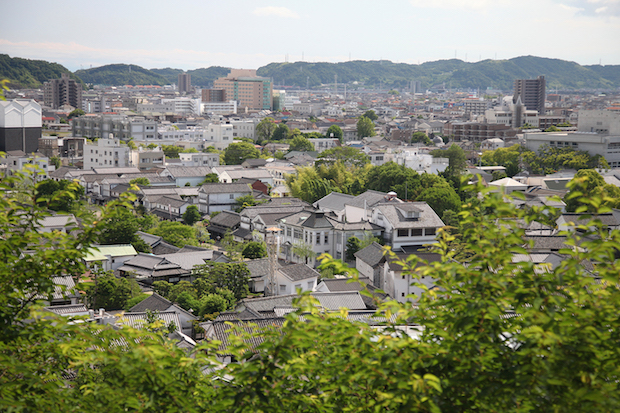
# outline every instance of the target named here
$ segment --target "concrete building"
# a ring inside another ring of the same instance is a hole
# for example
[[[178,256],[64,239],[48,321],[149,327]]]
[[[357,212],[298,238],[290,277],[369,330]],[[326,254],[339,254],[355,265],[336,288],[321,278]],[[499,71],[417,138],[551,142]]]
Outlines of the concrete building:
[[[202,103],[221,103],[227,101],[226,90],[224,89],[202,89],[201,91]]]
[[[121,145],[119,138],[114,138],[111,133],[108,139],[100,138],[96,143],[90,144],[84,144],[84,151],[83,168],[85,170],[97,167],[120,167],[135,166],[132,156],[131,149],[126,145]]]
[[[22,151],[26,153],[32,153],[37,151],[39,146],[39,140],[42,135],[42,114],[41,107],[35,100],[11,100],[9,101],[0,101],[0,151],[6,152],[11,151]]]
[[[199,166],[204,167],[211,167],[219,166],[219,153],[179,153],[180,160],[182,166],[197,167]]]
[[[73,136],[81,136],[89,138],[97,138],[108,137],[110,133],[117,139],[127,140],[131,137],[138,141],[154,140],[157,136],[157,122],[152,120],[147,120],[142,117],[137,117],[129,118],[123,115],[90,115],[72,119],[72,132]]]
[[[586,151],[591,155],[601,155],[606,159],[610,167],[615,168],[620,167],[620,134],[616,135],[599,134],[591,132],[543,132],[541,133],[524,133],[525,145],[529,150],[538,151],[541,146],[547,146],[561,148],[570,148],[581,151]]]
[[[178,90],[180,94],[188,94],[192,92],[191,81],[191,75],[187,73],[179,73],[178,76]]]
[[[256,76],[256,70],[233,69],[225,78],[219,78],[214,81],[213,89],[223,89],[225,92],[225,100],[237,100],[239,108],[251,110],[272,110],[272,83],[270,79]]]
[[[231,100],[227,102],[205,102],[201,103],[201,113],[207,115],[214,114],[218,115],[222,115],[237,114],[237,101]]]
[[[514,84],[513,103],[516,103],[519,97],[524,106],[529,110],[536,110],[539,114],[544,115],[545,111],[546,85],[545,76],[540,76],[536,79],[521,79],[515,80]]]
[[[82,85],[69,77],[69,74],[63,73],[60,79],[52,79],[44,83],[44,104],[54,109],[57,109],[63,105],[67,104],[75,108],[82,108]]]
[[[27,154],[19,150],[7,151],[5,157],[0,158],[0,165],[4,165],[4,168],[0,168],[6,170],[7,175],[13,175],[15,172],[22,171],[26,165],[35,165],[37,168],[35,180],[38,182],[49,178],[49,158],[38,152]]]
[[[613,111],[605,110],[582,110],[578,112],[578,132],[592,132],[600,134],[620,135],[620,114]]]

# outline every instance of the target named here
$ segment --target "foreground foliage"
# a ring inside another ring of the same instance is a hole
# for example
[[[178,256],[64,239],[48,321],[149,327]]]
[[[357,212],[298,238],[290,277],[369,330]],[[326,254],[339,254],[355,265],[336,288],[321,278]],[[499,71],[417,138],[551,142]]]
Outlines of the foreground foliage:
[[[619,410],[620,309],[619,272],[613,256],[620,247],[620,236],[596,220],[570,235],[567,249],[560,252],[566,257],[556,268],[536,265],[530,261],[513,262],[513,253],[524,253],[521,231],[514,218],[535,219],[505,202],[501,194],[487,192],[484,197],[472,197],[461,211],[463,254],[456,256],[455,239],[444,231],[435,249],[442,259],[429,265],[412,256],[402,263],[405,271],[417,276],[433,276],[438,287],[423,294],[416,307],[391,301],[382,305],[380,316],[391,321],[379,327],[347,319],[348,312],[324,313],[309,296],[302,296],[299,310],[280,319],[282,328],[264,327],[261,343],[245,340],[247,331],[260,329],[247,325],[236,328],[225,349],[217,342],[201,345],[191,354],[179,349],[156,328],[137,331],[126,327],[118,331],[84,323],[70,323],[49,313],[38,313],[33,292],[47,297],[54,289],[50,276],[63,273],[77,276],[85,270],[81,261],[85,247],[96,238],[100,223],[68,235],[57,232],[39,235],[36,222],[46,214],[35,202],[33,190],[13,191],[14,183],[3,181],[0,220],[0,289],[0,411],[154,411],[219,411],[244,412],[301,411],[540,412],[611,412]],[[247,273],[241,268],[204,266],[199,275],[209,283],[178,287],[177,296],[183,295],[182,288],[229,288],[237,300],[246,294]],[[581,188],[575,185],[573,195],[594,211],[602,200],[580,196]],[[216,369],[215,355],[228,354],[240,362]],[[413,338],[397,327],[411,325],[419,338]],[[211,308],[223,307],[212,296],[203,303]],[[237,282],[231,284],[226,272],[231,269]],[[475,187],[474,193],[485,193],[483,187]],[[593,267],[583,265],[589,259]]]

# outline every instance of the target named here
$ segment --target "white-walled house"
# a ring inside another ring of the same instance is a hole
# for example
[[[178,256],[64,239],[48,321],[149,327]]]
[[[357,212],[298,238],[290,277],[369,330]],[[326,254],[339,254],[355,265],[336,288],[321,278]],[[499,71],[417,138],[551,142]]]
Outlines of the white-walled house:
[[[209,183],[201,186],[198,190],[198,207],[200,212],[210,214],[217,211],[232,210],[236,207],[236,199],[240,197],[252,194],[252,189],[248,184],[240,183]]]
[[[409,202],[399,204],[387,203],[376,205],[372,212],[371,222],[384,228],[384,237],[386,244],[391,246],[393,251],[403,251],[408,248],[417,248],[423,245],[437,242],[436,239],[437,230],[445,225],[443,222],[430,206],[425,202]]]
[[[306,291],[313,291],[317,283],[318,278],[320,275],[317,271],[305,264],[302,263],[298,264],[294,264],[281,267],[276,270],[276,278],[277,290],[275,291],[275,295],[284,295],[297,293],[297,290]],[[265,290],[270,291],[269,280],[265,280]]]
[[[412,300],[416,302],[425,290],[422,286],[415,284],[420,284],[429,289],[435,286],[436,279],[433,277],[416,273],[415,268],[411,271],[403,271],[403,267],[396,261],[405,260],[411,255],[410,254],[397,254],[396,259],[387,258],[383,264],[382,275],[383,284],[380,288],[393,298],[400,302],[413,301],[407,296],[412,295],[417,296]],[[417,252],[414,254],[429,262],[440,261],[440,255],[435,253]]]
[[[96,245],[89,249],[84,259],[88,267],[91,267],[95,264],[99,264],[104,271],[113,271],[122,266],[125,262],[138,255],[138,254],[134,247],[130,244],[121,244],[117,245]]]

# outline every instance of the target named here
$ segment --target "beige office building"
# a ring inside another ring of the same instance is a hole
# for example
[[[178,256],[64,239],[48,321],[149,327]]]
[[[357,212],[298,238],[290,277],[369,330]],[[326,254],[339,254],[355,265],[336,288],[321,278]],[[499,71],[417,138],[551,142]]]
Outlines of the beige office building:
[[[238,110],[259,110],[272,110],[272,83],[270,79],[256,76],[256,70],[234,69],[224,78],[220,78],[214,81],[213,89],[223,89],[225,92],[225,99],[238,101]]]

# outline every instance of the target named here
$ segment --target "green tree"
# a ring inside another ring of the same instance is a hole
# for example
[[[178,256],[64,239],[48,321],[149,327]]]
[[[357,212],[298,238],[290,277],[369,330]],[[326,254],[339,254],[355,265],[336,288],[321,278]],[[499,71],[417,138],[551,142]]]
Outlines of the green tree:
[[[89,283],[87,290],[87,297],[89,308],[103,308],[107,310],[119,310],[125,308],[129,300],[140,295],[140,288],[135,280],[126,278],[116,278],[112,272],[99,272],[98,270],[91,272],[95,279],[95,283]]]
[[[259,122],[256,126],[255,130],[257,138],[257,142],[259,143],[266,140],[271,140],[275,130],[276,130],[276,125],[274,119],[270,117],[266,117]]]
[[[53,156],[49,158],[49,160],[50,164],[54,165],[55,168],[58,169],[62,166],[62,163],[60,158],[56,156]]]
[[[362,116],[367,118],[374,122],[375,121],[378,119],[378,115],[373,111],[375,110],[367,110]]]
[[[275,129],[271,138],[272,140],[279,141],[287,139],[287,137],[290,131],[289,127],[285,124],[283,123],[279,123]]]
[[[582,169],[577,172],[571,182],[571,190],[564,198],[567,212],[592,212],[602,207],[609,208],[620,208],[620,188],[605,182],[603,178],[597,171],[590,169]],[[601,204],[592,204],[592,199],[598,199]]]
[[[244,141],[239,143],[232,143],[228,146],[224,152],[224,160],[227,165],[239,165],[247,159],[254,159],[260,157],[260,151],[253,145]]]
[[[129,183],[132,185],[145,186],[149,186],[150,184],[150,182],[148,178],[144,177],[139,177],[137,178],[131,179]]]
[[[348,239],[346,245],[346,259],[351,261],[356,259],[355,255],[353,255],[361,249],[361,243],[360,239],[354,236]]]
[[[183,215],[183,222],[187,225],[191,226],[195,223],[201,220],[201,215],[198,209],[195,205],[189,205]]]
[[[77,109],[77,108],[75,109],[69,113],[68,118],[68,119],[72,119],[72,118],[81,116],[85,115],[85,112],[81,109]]]
[[[336,162],[341,162],[347,166],[362,167],[365,165],[370,163],[370,159],[365,153],[358,149],[353,147],[335,147],[330,149],[325,150],[319,155],[316,163],[319,165],[325,164],[330,165]]]
[[[202,185],[206,183],[218,183],[219,181],[219,176],[215,173],[210,173],[205,175],[205,179],[199,184]]]
[[[255,206],[265,202],[266,201],[260,201],[256,199],[255,199],[253,195],[246,195],[244,196],[239,197],[235,200],[235,204],[238,206],[235,209],[236,212],[240,212],[244,209],[248,207]]]
[[[449,165],[444,173],[448,177],[458,177],[466,171],[467,165],[467,159],[464,152],[462,148],[455,144],[452,144],[449,149],[445,150],[440,149],[431,151],[430,154],[435,157],[441,157],[449,159]]]
[[[228,289],[233,293],[236,300],[244,299],[248,294],[249,290],[250,273],[245,263],[209,263],[201,265],[196,265],[192,271],[192,274],[203,281],[204,285],[208,286],[203,291],[209,293],[217,292],[218,288]]]
[[[289,142],[290,147],[290,151],[313,151],[314,147],[312,143],[305,136],[301,135],[295,135]]]
[[[194,228],[181,222],[161,221],[156,228],[149,231],[154,235],[160,236],[167,242],[181,248],[187,245],[196,246],[199,244],[196,236],[196,232]]]
[[[374,128],[374,124],[372,120],[365,116],[361,116],[358,121],[356,126],[357,128],[357,135],[359,139],[366,137],[372,137],[376,135]]]
[[[423,132],[413,132],[411,140],[411,143],[422,143],[425,145],[431,145],[432,143],[428,136]]]
[[[61,212],[72,212],[74,208],[78,205],[85,192],[83,187],[75,181],[64,180],[56,181],[52,179],[46,179],[36,184],[36,190],[37,204],[44,205],[52,211]]]
[[[342,129],[337,125],[331,125],[327,130],[325,136],[327,138],[331,138],[331,137],[339,139],[342,144],[344,141],[344,134]]]
[[[251,241],[243,245],[242,253],[242,257],[250,259],[255,259],[262,258],[267,256],[267,250],[264,242]]]
[[[162,145],[162,149],[166,157],[167,158],[169,158],[174,159],[179,158],[179,153],[183,152],[183,148],[175,145]]]

